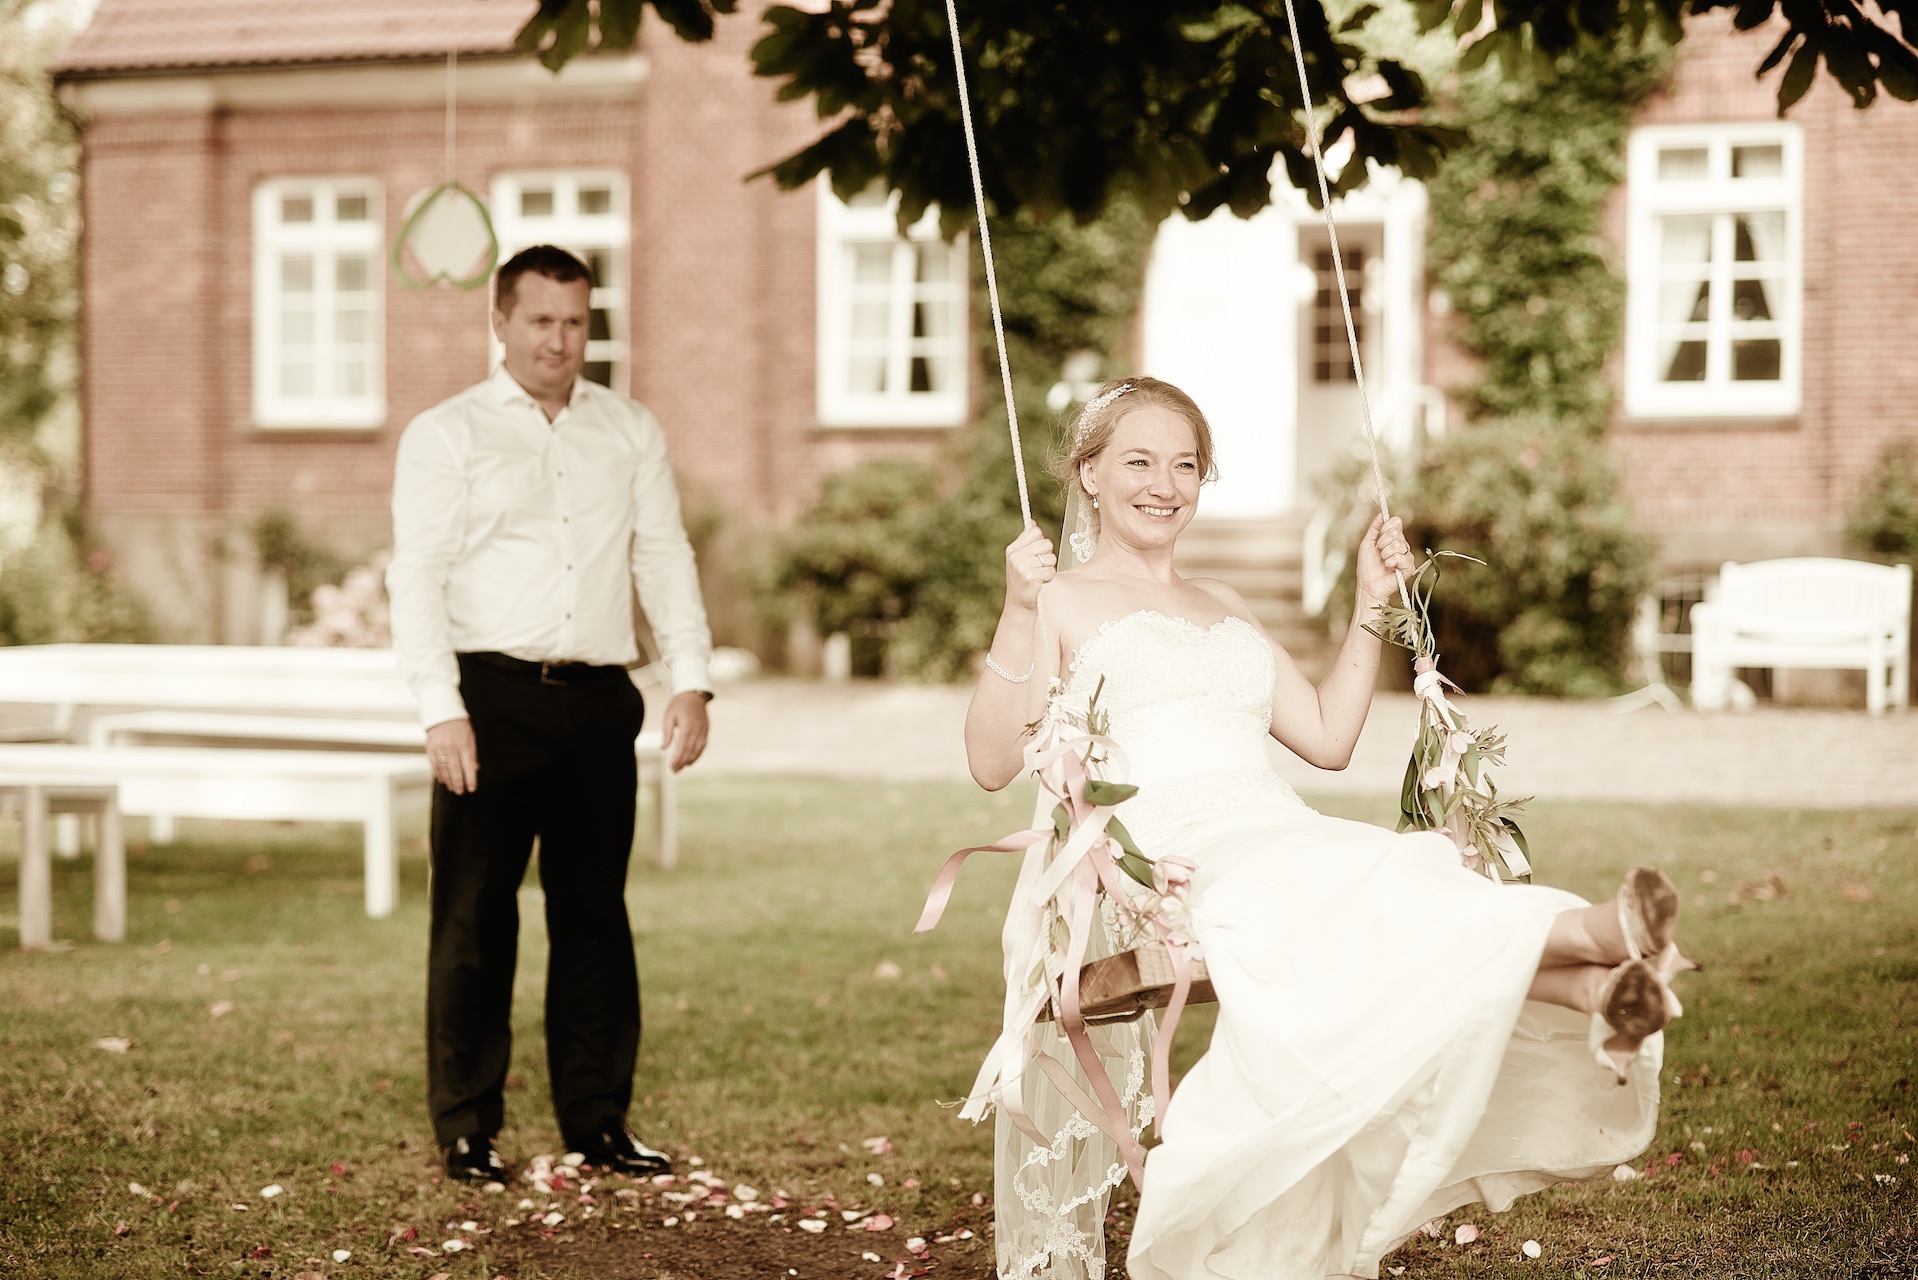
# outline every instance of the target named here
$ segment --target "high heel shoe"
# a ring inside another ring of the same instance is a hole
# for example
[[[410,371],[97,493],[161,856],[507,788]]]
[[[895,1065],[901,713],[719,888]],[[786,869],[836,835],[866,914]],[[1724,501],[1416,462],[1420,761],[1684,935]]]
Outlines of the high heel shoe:
[[[1629,960],[1650,959],[1666,979],[1681,971],[1702,971],[1702,966],[1682,954],[1677,947],[1675,936],[1680,900],[1676,887],[1664,872],[1649,867],[1634,867],[1627,872],[1616,898],[1619,921]]]
[[[1636,958],[1614,968],[1601,989],[1590,1026],[1588,1044],[1598,1065],[1612,1071],[1619,1086],[1627,1084],[1627,1071],[1646,1038],[1662,1030],[1682,1010],[1658,967],[1646,959]]]

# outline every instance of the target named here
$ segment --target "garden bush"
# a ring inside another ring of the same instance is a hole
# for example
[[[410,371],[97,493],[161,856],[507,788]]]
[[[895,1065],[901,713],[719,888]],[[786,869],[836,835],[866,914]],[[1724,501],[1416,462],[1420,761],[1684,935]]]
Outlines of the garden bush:
[[[109,643],[145,642],[153,638],[150,622],[143,605],[122,582],[108,551],[90,546],[78,519],[56,516],[43,522],[32,542],[8,558],[0,575],[0,644],[15,645],[78,642]]]
[[[1846,541],[1854,552],[1889,563],[1918,563],[1918,443],[1904,439],[1887,446],[1853,497],[1847,514]]]

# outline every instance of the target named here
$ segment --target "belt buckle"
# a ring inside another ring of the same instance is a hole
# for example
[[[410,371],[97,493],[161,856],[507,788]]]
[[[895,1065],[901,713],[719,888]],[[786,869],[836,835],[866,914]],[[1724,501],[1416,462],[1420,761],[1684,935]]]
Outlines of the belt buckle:
[[[554,678],[549,674],[551,668],[556,664],[543,660],[540,664],[539,680],[542,684],[558,686],[565,685],[565,681]]]

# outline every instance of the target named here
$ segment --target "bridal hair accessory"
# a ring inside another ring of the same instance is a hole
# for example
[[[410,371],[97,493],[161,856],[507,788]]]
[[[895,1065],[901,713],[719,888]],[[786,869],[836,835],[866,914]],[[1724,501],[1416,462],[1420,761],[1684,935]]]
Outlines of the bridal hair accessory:
[[[1100,415],[1109,405],[1125,394],[1135,389],[1129,380],[1096,396],[1084,405],[1078,417],[1074,435],[1075,448],[1083,442]]]
[[[1030,681],[1034,668],[1029,666],[1027,672],[1019,675],[1015,675],[998,663],[988,650],[985,656],[985,666],[996,675],[1008,682],[1014,684],[1023,684]]]

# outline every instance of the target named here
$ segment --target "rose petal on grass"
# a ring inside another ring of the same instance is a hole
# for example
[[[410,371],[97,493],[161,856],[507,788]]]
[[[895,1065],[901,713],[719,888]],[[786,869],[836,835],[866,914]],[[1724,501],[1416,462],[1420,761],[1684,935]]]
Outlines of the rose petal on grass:
[[[816,1219],[802,1219],[797,1224],[801,1230],[813,1234],[823,1233],[826,1229],[826,1222]]]
[[[1479,1230],[1475,1224],[1466,1223],[1458,1226],[1454,1233],[1454,1240],[1457,1245],[1463,1246],[1478,1241],[1480,1234]]]
[[[864,1261],[875,1263],[879,1263],[883,1261],[882,1256],[872,1251],[869,1250],[862,1252],[861,1257]]]
[[[907,1239],[905,1246],[908,1252],[920,1256],[925,1255],[928,1251],[928,1245],[924,1238],[915,1236]]]
[[[1612,1172],[1613,1181],[1622,1183],[1640,1179],[1644,1176],[1634,1167],[1628,1164],[1618,1164]]]
[[[861,1144],[871,1155],[878,1156],[890,1153],[895,1149],[888,1138],[883,1135],[863,1139]]]
[[[870,1232],[882,1232],[891,1230],[895,1222],[891,1216],[883,1213],[878,1213],[867,1219],[863,1225],[863,1229]]]
[[[93,1046],[107,1052],[119,1054],[124,1054],[128,1052],[134,1043],[131,1039],[123,1037],[103,1037],[93,1041]]]
[[[235,1008],[234,1002],[227,1000],[222,1000],[211,1003],[208,1008],[209,1017],[216,1020],[233,1012]]]
[[[871,1185],[877,1187],[885,1185],[883,1176],[877,1173],[869,1173],[866,1178],[867,1182]]]
[[[458,1239],[449,1239],[442,1242],[441,1249],[444,1253],[457,1253],[469,1247],[465,1241]]]
[[[903,969],[895,962],[887,958],[876,965],[872,975],[875,980],[882,981],[895,981],[903,977]]]
[[[128,1183],[128,1189],[131,1194],[140,1197],[145,1197],[150,1193],[144,1185],[136,1182]]]
[[[280,1184],[270,1184],[260,1190],[259,1195],[264,1199],[271,1199],[283,1194],[285,1189]]]
[[[1442,1224],[1437,1218],[1421,1224],[1419,1228],[1419,1233],[1429,1238],[1439,1238],[1442,1233]]]
[[[1542,1247],[1538,1241],[1528,1239],[1521,1245],[1521,1251],[1527,1258],[1536,1260],[1542,1256]]]
[[[331,1255],[334,1262],[342,1264],[350,1260],[352,1254],[350,1250],[342,1249],[334,1249]]]
[[[564,1222],[564,1215],[556,1211],[546,1213],[540,1220],[543,1224],[550,1227],[559,1225]]]

